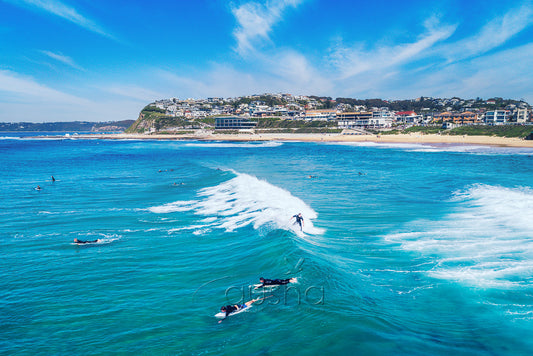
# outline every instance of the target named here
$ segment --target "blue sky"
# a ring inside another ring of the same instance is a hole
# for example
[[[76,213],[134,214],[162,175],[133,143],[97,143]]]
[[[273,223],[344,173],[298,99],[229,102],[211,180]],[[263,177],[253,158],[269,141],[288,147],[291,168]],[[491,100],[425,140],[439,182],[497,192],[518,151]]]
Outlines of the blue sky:
[[[476,98],[502,97],[520,99],[533,103],[533,1],[452,0],[432,1],[390,1],[276,0],[266,1],[176,0],[172,1],[28,0],[0,0],[0,121],[99,121],[135,119],[143,106],[157,99],[175,97],[179,98],[230,97],[269,92],[361,98],[406,99],[422,96]]]

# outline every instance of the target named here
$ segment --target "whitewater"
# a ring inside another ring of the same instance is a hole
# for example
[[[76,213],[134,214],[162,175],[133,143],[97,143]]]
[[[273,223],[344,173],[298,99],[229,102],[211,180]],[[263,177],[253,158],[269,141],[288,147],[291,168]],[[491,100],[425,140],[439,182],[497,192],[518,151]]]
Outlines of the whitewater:
[[[70,137],[41,139],[2,137],[0,144],[1,209],[0,214],[0,326],[0,354],[97,354],[120,353],[178,354],[287,354],[444,355],[451,354],[507,355],[532,354],[533,308],[533,149],[459,145],[346,143],[149,141],[80,140]],[[221,306],[272,295],[244,312],[220,322],[214,317]],[[259,278],[298,278],[298,283],[266,291],[252,289]],[[302,212],[304,219],[303,230],[294,224],[294,215]],[[74,238],[99,242],[85,245],[73,244]]]

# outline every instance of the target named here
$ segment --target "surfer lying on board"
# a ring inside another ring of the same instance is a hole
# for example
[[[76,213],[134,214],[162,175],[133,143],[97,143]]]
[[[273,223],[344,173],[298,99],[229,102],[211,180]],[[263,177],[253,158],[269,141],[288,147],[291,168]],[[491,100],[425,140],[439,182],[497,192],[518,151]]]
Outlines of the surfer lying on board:
[[[292,221],[292,218],[295,218],[295,223],[299,224],[301,231],[303,231],[304,220],[301,213],[298,214],[293,216],[291,219]]]
[[[221,312],[226,314],[222,320],[218,320],[220,324],[225,318],[231,314],[243,309],[244,309],[250,306],[254,303],[261,300],[265,299],[272,296],[270,296],[266,297],[253,299],[249,301],[244,304],[238,305],[239,304],[234,305],[230,305],[224,306],[221,307]]]
[[[262,284],[256,285],[254,289],[257,289],[262,288],[266,286],[272,286],[283,285],[291,283],[296,283],[297,279],[296,278],[282,279],[265,279],[262,277],[259,279],[261,283]]]
[[[76,237],[74,240],[74,243],[79,244],[95,243],[99,242],[99,239],[95,240],[90,240],[92,241],[87,240],[87,241],[77,239]]]

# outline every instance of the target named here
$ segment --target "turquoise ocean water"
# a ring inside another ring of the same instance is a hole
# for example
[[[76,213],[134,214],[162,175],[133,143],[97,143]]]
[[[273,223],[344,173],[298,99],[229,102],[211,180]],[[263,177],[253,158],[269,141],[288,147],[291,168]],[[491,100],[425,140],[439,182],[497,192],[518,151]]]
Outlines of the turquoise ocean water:
[[[461,145],[280,143],[247,143],[176,141],[129,141],[5,138],[0,139],[0,286],[0,354],[129,354],[262,355],[277,354],[300,355],[328,354],[337,355],[530,355],[533,351],[533,149]],[[272,297],[218,324],[214,316],[222,305],[241,302],[264,295]],[[298,278],[298,283],[266,293],[250,288],[260,278]],[[301,212],[306,219],[303,234],[289,222],[292,215]],[[77,246],[72,239],[99,240],[97,244]]]

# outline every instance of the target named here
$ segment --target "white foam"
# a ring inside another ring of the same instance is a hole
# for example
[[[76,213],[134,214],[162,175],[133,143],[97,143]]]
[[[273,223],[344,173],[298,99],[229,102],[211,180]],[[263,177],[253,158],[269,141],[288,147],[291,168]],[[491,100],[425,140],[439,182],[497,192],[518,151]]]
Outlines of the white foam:
[[[381,148],[388,148],[411,149],[421,149],[427,147],[424,144],[398,143],[380,142],[366,141],[360,142],[341,142],[327,143],[330,144],[349,146],[366,147]]]
[[[191,206],[192,206],[197,202],[193,201],[177,201],[177,202],[165,204],[164,205],[152,207],[148,208],[148,210],[154,213],[161,214],[176,212],[187,211],[191,210]]]
[[[323,229],[314,227],[312,220],[317,218],[317,213],[303,201],[286,190],[250,175],[234,172],[235,177],[216,186],[201,189],[198,193],[198,201],[179,201],[159,206],[148,208],[152,213],[166,213],[188,211],[192,211],[196,214],[204,216],[203,222],[209,222],[209,226],[215,228],[222,228],[229,232],[250,225],[255,229],[263,227],[269,227],[293,231],[293,225],[290,220],[293,215],[301,212],[304,218],[304,232],[308,234],[323,234]]]
[[[366,141],[364,142],[343,142],[327,143],[338,145],[364,147],[391,149],[397,149],[416,152],[449,152],[466,153],[482,155],[533,155],[533,148],[517,147],[498,147],[486,145],[480,145],[453,143],[445,143],[441,144],[429,143],[401,143],[379,142],[372,142]]]
[[[433,260],[435,266],[428,272],[432,277],[458,281],[485,288],[509,288],[529,285],[533,271],[533,190],[529,188],[507,188],[495,186],[476,185],[464,191],[457,192],[451,202],[459,204],[457,211],[444,217],[442,221],[415,221],[406,227],[412,232],[390,235],[385,238],[389,241],[399,243],[404,250],[417,251]]]
[[[267,148],[278,147],[284,144],[282,142],[272,141],[266,141],[268,142],[253,143],[245,142],[247,143],[229,142],[217,142],[195,143],[190,143],[183,145],[189,147],[198,147],[221,148]]]

